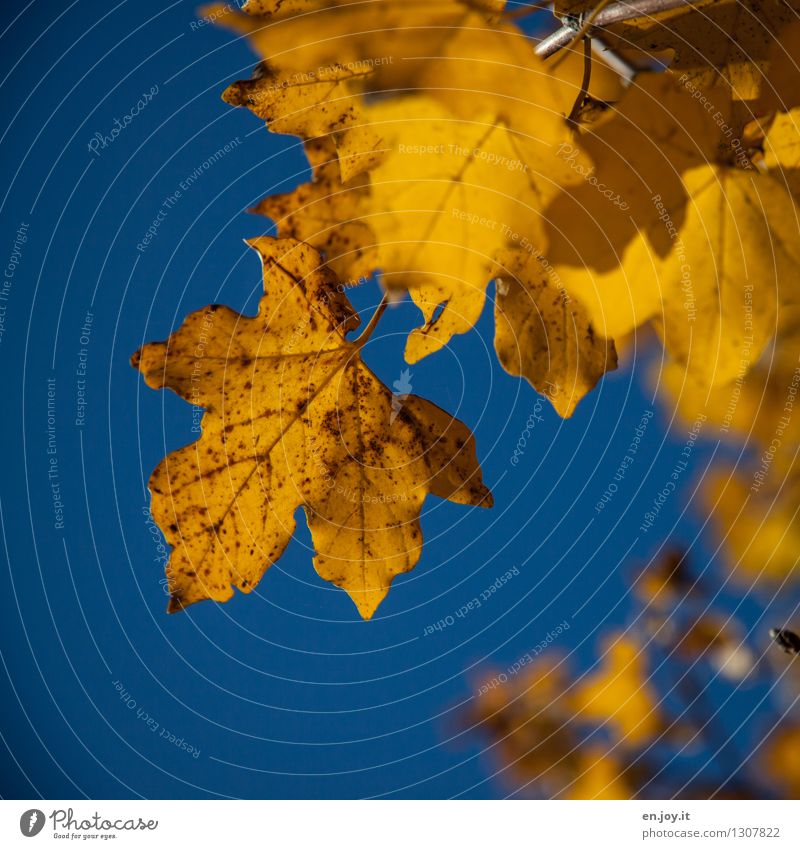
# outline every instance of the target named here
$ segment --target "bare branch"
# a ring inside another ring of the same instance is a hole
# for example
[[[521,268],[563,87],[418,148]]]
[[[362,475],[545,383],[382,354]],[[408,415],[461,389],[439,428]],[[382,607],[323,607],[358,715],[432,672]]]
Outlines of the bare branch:
[[[631,19],[648,16],[686,5],[691,5],[692,0],[629,0],[625,2],[619,1],[607,7],[598,13],[593,22],[593,27],[598,28]],[[543,58],[550,56],[569,43],[581,29],[582,21],[577,16],[574,23],[567,24],[540,42],[535,49],[536,54]]]

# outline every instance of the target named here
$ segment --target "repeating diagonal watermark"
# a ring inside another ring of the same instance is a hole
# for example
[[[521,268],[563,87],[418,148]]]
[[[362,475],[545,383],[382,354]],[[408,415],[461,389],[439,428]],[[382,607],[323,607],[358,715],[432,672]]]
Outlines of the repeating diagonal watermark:
[[[493,689],[506,683],[532,662],[556,641],[556,639],[570,628],[569,622],[564,620],[547,634],[531,651],[527,652],[505,670],[483,684],[475,694],[481,697]]]
[[[676,490],[678,482],[689,466],[689,462],[697,439],[707,418],[706,414],[699,414],[687,434],[687,438],[669,478],[662,489],[656,495],[649,510],[645,513],[643,521],[638,529],[646,534],[655,522],[665,504]]]
[[[460,607],[455,613],[449,615],[426,627],[423,632],[423,636],[428,636],[435,632],[440,632],[453,625],[457,619],[463,619],[470,613],[478,609],[487,601],[493,597],[495,593],[509,582],[514,577],[519,575],[519,567],[513,567],[500,576],[490,585],[468,602]]]
[[[613,477],[595,506],[595,512],[599,514],[612,499],[618,490],[618,484],[623,481],[629,468],[634,462],[648,425],[654,414],[652,410],[646,409],[634,431],[633,438],[615,472]]]
[[[115,118],[113,127],[106,133],[96,132],[87,145],[88,150],[93,154],[98,157],[117,140],[121,133],[140,115],[159,92],[159,88],[156,83],[149,91],[144,92],[134,106],[121,118]]]

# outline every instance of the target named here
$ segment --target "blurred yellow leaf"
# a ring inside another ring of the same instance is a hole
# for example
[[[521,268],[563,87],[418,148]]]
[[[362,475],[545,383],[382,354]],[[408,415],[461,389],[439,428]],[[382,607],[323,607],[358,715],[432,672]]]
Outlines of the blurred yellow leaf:
[[[580,751],[578,765],[576,770],[577,776],[567,789],[563,797],[578,800],[625,800],[633,798],[634,789],[627,779],[617,754],[596,746],[588,746]]]
[[[787,479],[780,472],[777,480],[768,481],[774,452],[768,448],[763,450],[751,469],[748,465],[740,471],[716,472],[704,480],[703,499],[721,540],[730,572],[742,585],[749,586],[755,581],[783,582],[787,579],[796,580],[800,577],[800,469]]]
[[[580,187],[565,190],[547,209],[547,256],[568,289],[586,306],[593,321],[614,338],[652,319],[670,355],[687,369],[694,381],[704,386],[722,385],[736,378],[745,356],[754,362],[775,330],[777,300],[785,297],[800,260],[797,211],[790,194],[770,177],[714,159],[719,150],[717,125],[702,106],[664,74],[640,75],[614,115],[586,131],[581,140],[598,167]]]
[[[712,111],[721,109],[732,112],[731,120],[738,135],[742,126],[754,117],[759,109],[762,92],[775,91],[775,82],[765,81],[774,59],[775,45],[784,38],[784,31],[798,19],[800,4],[795,0],[768,2],[761,0],[699,0],[662,12],[656,11],[602,29],[601,36],[606,46],[624,53],[632,47],[640,48],[660,58],[667,57],[670,70],[680,81],[695,90],[714,91]],[[598,0],[560,0],[555,4],[558,14],[588,12],[598,5]]]
[[[767,741],[759,759],[762,767],[769,779],[779,785],[783,790],[784,794],[783,798],[792,799],[800,799],[800,726],[793,724],[789,724],[775,730]]]
[[[658,696],[649,679],[649,673],[643,648],[630,637],[624,634],[618,634],[604,642],[604,658],[597,670],[581,680],[571,694],[571,701],[574,705],[579,719],[609,725],[620,743],[627,746],[636,746],[651,741],[660,735],[664,727],[658,704]]]

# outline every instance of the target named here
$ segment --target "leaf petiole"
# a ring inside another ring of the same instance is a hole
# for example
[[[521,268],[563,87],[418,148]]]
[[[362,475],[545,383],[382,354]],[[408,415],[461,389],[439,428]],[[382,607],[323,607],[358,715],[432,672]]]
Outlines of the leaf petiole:
[[[372,335],[388,305],[389,299],[388,292],[385,291],[380,302],[365,328],[357,338],[352,343],[355,347],[359,348],[363,347]]]

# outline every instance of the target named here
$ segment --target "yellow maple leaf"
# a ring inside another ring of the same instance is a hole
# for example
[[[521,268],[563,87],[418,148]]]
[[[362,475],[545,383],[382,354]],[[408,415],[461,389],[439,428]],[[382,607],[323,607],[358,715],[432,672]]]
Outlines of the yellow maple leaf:
[[[330,65],[312,72],[285,72],[273,73],[265,68],[255,79],[235,82],[224,91],[223,99],[233,106],[247,106],[265,121],[270,130],[277,133],[296,135],[307,141],[329,138],[337,152],[342,178],[346,180],[372,167],[381,157],[381,139],[369,125],[365,124],[360,102],[361,94],[354,90],[353,82],[370,71]]]
[[[360,359],[361,342],[345,339],[356,322],[347,298],[313,249],[299,242],[264,237],[250,242],[263,258],[265,295],[254,318],[215,305],[192,314],[166,342],[146,344],[132,359],[150,387],[167,387],[204,410],[201,439],[165,457],[151,477],[152,513],[173,548],[168,567],[172,611],[206,598],[224,602],[236,587],[249,593],[268,567],[280,557],[294,532],[296,507],[304,506],[316,553],[314,564],[320,576],[347,590],[364,619],[370,617],[387,593],[394,577],[414,567],[421,553],[420,509],[428,492],[458,503],[491,506],[491,495],[481,481],[473,437],[466,426],[423,398],[404,394],[401,405]]]

